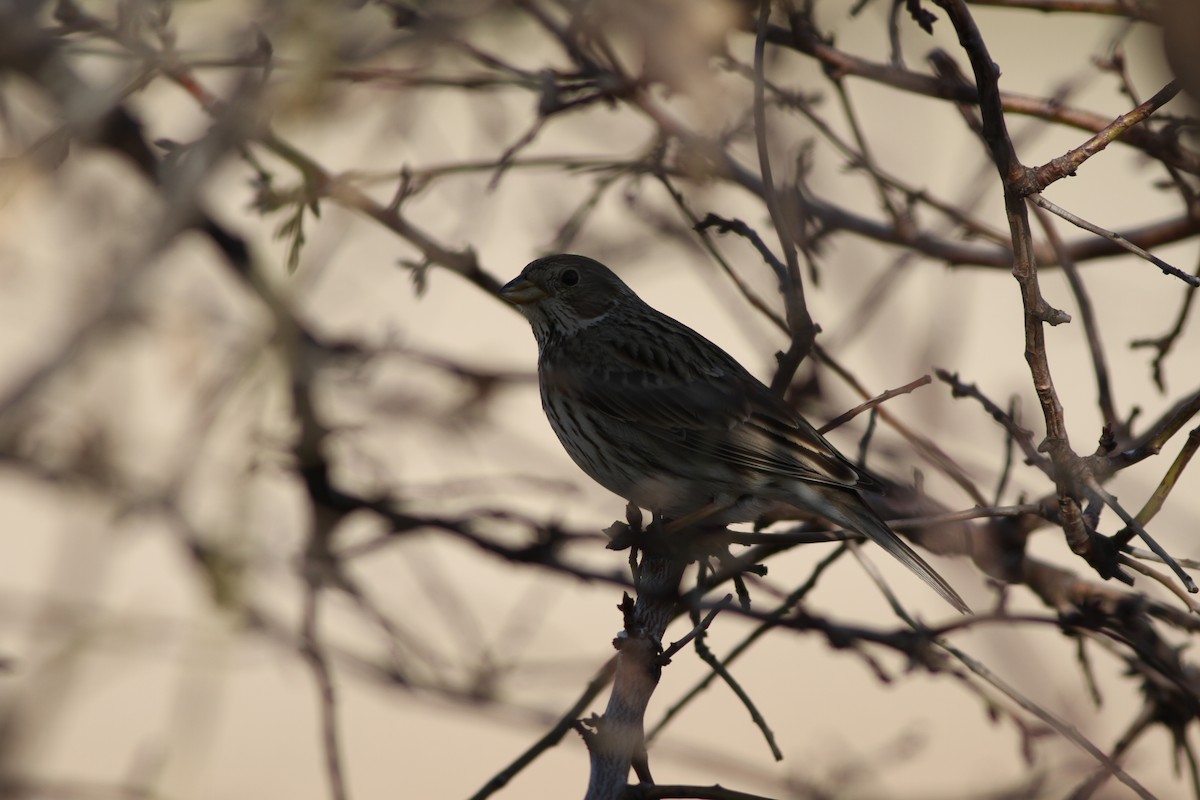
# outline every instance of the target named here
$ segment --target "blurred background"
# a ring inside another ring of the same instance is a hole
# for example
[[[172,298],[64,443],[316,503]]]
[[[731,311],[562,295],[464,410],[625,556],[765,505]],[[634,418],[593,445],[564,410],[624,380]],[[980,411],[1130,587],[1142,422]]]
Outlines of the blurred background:
[[[605,261],[647,301],[714,340],[769,383],[789,342],[777,277],[749,238],[695,225],[709,214],[747,224],[779,260],[794,247],[823,356],[802,362],[788,394],[817,426],[871,397],[931,374],[932,382],[886,402],[870,439],[868,465],[921,497],[920,516],[982,509],[932,561],[980,615],[945,635],[958,651],[935,672],[869,640],[778,628],[729,665],[765,717],[784,759],[777,762],[743,703],[719,680],[688,701],[649,745],[655,780],[798,798],[1130,797],[1138,790],[1104,773],[1081,740],[1113,758],[1148,797],[1195,796],[1195,675],[1187,650],[1200,616],[1170,567],[1138,556],[1133,587],[1103,579],[1065,543],[1054,484],[974,397],[960,397],[934,370],[955,374],[1041,442],[1047,431],[1025,357],[1024,315],[998,173],[978,133],[972,69],[945,11],[932,3],[780,3],[762,23],[757,4],[730,0],[129,2],[0,2],[0,793],[17,798],[575,797],[587,786],[588,751],[573,731],[492,789],[483,789],[562,719],[611,657],[630,569],[601,531],[625,516],[624,502],[591,483],[560,449],[539,408],[535,344],[525,321],[494,294],[535,256],[574,251]],[[1197,273],[1194,118],[1190,2],[968,2],[1000,77],[1007,123],[1022,164],[1047,165],[1176,80],[1185,87],[1161,111],[1045,190],[1047,199],[1099,227],[1124,233],[1185,274]],[[1045,329],[1046,352],[1074,452],[1092,455],[1108,422],[1116,450],[1162,449],[1105,475],[1105,488],[1136,515],[1161,487],[1171,491],[1147,528],[1176,559],[1199,557],[1200,475],[1170,467],[1195,433],[1198,335],[1185,280],[1051,214],[1031,211],[1043,297],[1072,321]],[[833,541],[784,549],[748,587],[754,609],[767,612],[813,577],[803,611],[839,625],[883,632],[908,630],[868,572]],[[906,609],[932,626],[957,622],[950,609],[899,565],[864,549]],[[712,670],[687,648],[664,671],[646,717],[651,729]],[[757,624],[731,610],[709,627],[706,646],[723,659]],[[790,222],[777,232],[764,201],[763,157]],[[870,413],[829,434],[844,452],[857,453]],[[755,36],[764,38],[762,126],[755,126]],[[1117,534],[1125,523],[1097,506],[1100,534]],[[574,717],[603,711],[604,689]]]

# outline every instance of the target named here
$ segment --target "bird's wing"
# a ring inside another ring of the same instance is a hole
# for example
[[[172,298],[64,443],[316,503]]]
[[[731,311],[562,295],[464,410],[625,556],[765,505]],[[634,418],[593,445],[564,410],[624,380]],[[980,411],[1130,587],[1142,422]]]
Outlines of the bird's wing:
[[[754,408],[741,387],[743,376],[754,381],[739,364],[717,347],[675,321],[660,315],[639,319],[637,328],[594,328],[560,344],[552,353],[543,353],[542,380],[551,384],[548,388],[605,415],[639,428],[687,431],[728,430],[748,419]]]
[[[842,488],[876,489],[876,482],[845,458],[810,425],[801,418],[792,426],[782,425],[772,417],[755,414],[745,423],[712,443],[714,450],[726,460],[741,467],[788,478]]]
[[[846,459],[810,425],[725,352],[684,325],[664,316],[656,316],[647,330],[612,335],[605,329],[563,344],[552,358],[570,362],[569,368],[543,370],[543,380],[553,381],[553,390],[595,411],[626,423],[667,446],[705,457],[717,456],[734,467],[839,487],[872,488],[874,481]]]

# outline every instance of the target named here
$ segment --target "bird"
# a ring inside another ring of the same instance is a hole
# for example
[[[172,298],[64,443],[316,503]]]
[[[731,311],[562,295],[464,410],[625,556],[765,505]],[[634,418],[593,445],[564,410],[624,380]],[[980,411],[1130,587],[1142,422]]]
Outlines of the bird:
[[[879,481],[840,453],[806,420],[726,352],[694,330],[647,304],[608,267],[584,255],[554,254],[533,261],[499,291],[502,298],[516,306],[530,324],[538,347],[538,373],[541,402],[549,423],[570,457],[588,476],[613,493],[663,519],[715,526],[754,521],[784,502],[871,539],[904,564],[962,614],[971,611],[958,593],[872,510],[859,492],[880,490]]]

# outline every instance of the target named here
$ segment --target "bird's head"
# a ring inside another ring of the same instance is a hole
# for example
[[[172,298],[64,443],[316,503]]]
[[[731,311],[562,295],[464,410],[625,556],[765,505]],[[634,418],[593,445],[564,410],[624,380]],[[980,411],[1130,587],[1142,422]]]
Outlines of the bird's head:
[[[561,336],[570,335],[597,322],[622,303],[640,302],[632,290],[604,265],[587,257],[570,254],[557,254],[536,260],[527,265],[518,276],[503,287],[500,292],[502,297],[515,305],[530,322],[539,343]]]

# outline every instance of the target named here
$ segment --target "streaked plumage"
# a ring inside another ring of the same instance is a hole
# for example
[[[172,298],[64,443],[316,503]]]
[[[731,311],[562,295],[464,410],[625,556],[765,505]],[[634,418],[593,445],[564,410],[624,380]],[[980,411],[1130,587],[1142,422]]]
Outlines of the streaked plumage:
[[[876,490],[876,482],[845,458],[810,425],[724,351],[688,327],[650,307],[605,266],[587,257],[565,254],[535,260],[501,291],[530,321],[539,349],[539,381],[543,406],[554,431],[573,460],[596,482],[639,506],[673,520],[707,507],[714,510],[703,522],[714,525],[755,520],[769,508],[783,501],[870,537],[916,573],[961,612],[968,609],[955,591],[866,505],[857,490]]]

